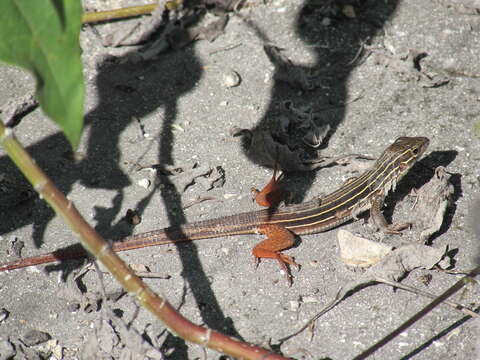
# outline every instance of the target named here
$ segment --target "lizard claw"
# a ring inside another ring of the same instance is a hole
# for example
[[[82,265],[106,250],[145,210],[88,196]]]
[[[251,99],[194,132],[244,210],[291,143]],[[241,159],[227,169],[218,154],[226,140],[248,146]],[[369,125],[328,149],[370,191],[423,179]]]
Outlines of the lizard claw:
[[[255,270],[257,269],[260,263],[261,259],[260,257],[255,256],[253,257],[254,259],[254,264]]]
[[[297,270],[301,269],[299,264],[295,262],[294,258],[291,257],[280,253],[278,253],[277,262],[278,260],[281,269],[285,274],[288,284],[289,287],[291,287],[293,283],[293,277],[290,270],[288,265],[294,266],[298,269]]]
[[[278,252],[274,258],[278,261],[282,272],[285,274],[288,284],[290,288],[293,283],[293,277],[289,268],[289,266],[295,266],[298,272],[300,269],[300,264],[296,263],[293,257],[279,253]],[[254,259],[255,269],[257,269],[261,259],[260,257],[254,256]]]

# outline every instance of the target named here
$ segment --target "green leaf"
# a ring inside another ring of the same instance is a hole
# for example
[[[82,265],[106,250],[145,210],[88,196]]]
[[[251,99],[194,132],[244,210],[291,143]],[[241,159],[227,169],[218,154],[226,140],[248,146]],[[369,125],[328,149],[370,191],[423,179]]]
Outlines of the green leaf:
[[[81,59],[80,55],[79,36],[82,10],[80,0],[0,0],[0,60],[15,65],[25,68],[35,76],[37,83],[37,98],[44,112],[59,125],[74,148],[78,145],[83,125],[83,111],[84,89]]]

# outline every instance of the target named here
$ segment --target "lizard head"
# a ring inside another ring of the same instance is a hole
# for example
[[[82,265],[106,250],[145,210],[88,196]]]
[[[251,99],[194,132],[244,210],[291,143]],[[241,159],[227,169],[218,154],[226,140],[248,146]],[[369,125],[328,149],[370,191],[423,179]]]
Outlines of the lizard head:
[[[388,178],[394,178],[396,182],[402,178],[419,158],[422,156],[429,144],[429,139],[425,137],[399,137],[388,147],[378,159],[376,163],[376,168],[381,169],[382,173],[389,174]]]
[[[400,137],[395,140],[395,142],[386,150],[398,155],[398,164],[403,164],[404,167],[410,168],[423,154],[427,148],[429,144],[429,139],[425,137]]]

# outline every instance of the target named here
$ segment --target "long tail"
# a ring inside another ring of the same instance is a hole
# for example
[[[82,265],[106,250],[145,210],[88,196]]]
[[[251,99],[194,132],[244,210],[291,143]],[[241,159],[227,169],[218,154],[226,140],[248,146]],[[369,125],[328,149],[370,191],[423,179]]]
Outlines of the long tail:
[[[0,265],[0,272],[42,264],[51,263],[59,261],[82,258],[88,255],[86,251],[82,248],[78,247],[76,250],[72,249],[66,249],[58,250],[53,252],[31,257],[19,259],[4,263]]]
[[[118,252],[153,246],[183,242],[204,239],[214,238],[231,235],[250,234],[254,232],[252,229],[252,221],[255,217],[255,213],[245,213],[225,217],[188,224],[180,227],[172,227],[139,234],[126,237],[121,241],[112,243],[112,251]],[[16,260],[0,264],[0,272],[37,265],[87,257],[90,255],[81,245],[77,244],[70,247],[58,250],[50,253]],[[226,227],[224,223],[228,223],[231,226]]]
[[[48,253],[30,257],[19,259],[4,263],[0,265],[0,272],[37,265],[82,258],[88,257],[89,253],[79,244],[75,244],[74,246],[67,248],[58,250]],[[171,239],[167,239],[160,235],[161,230],[152,232],[140,234],[124,238],[121,242],[112,243],[112,251],[119,252],[145,247],[194,240],[184,236]],[[157,237],[155,242],[154,233]]]

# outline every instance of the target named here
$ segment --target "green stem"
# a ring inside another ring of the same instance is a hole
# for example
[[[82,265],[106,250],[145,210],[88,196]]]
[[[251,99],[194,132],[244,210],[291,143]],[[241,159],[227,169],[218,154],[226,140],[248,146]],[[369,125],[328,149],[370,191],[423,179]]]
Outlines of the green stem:
[[[84,14],[82,18],[82,24],[101,22],[138,16],[142,15],[149,14],[154,11],[158,4],[154,3],[155,4],[150,4],[139,6],[128,7],[124,8],[105,11],[93,12],[89,12]]]
[[[0,119],[0,143],[5,149],[9,156],[44,200],[50,204],[57,214],[61,215],[74,232],[79,235],[82,245],[102,263],[106,266],[111,273],[121,284],[126,291],[135,296],[139,302],[165,324],[171,332],[187,340],[238,358],[251,359],[285,360],[286,358],[272,353],[264,349],[233,339],[215,331],[195,325],[176,311],[167,300],[154,293],[111,249],[107,242],[85,221],[72,202],[66,199],[64,195],[60,192],[46,175],[35,163],[15,138],[11,128],[6,128]]]

